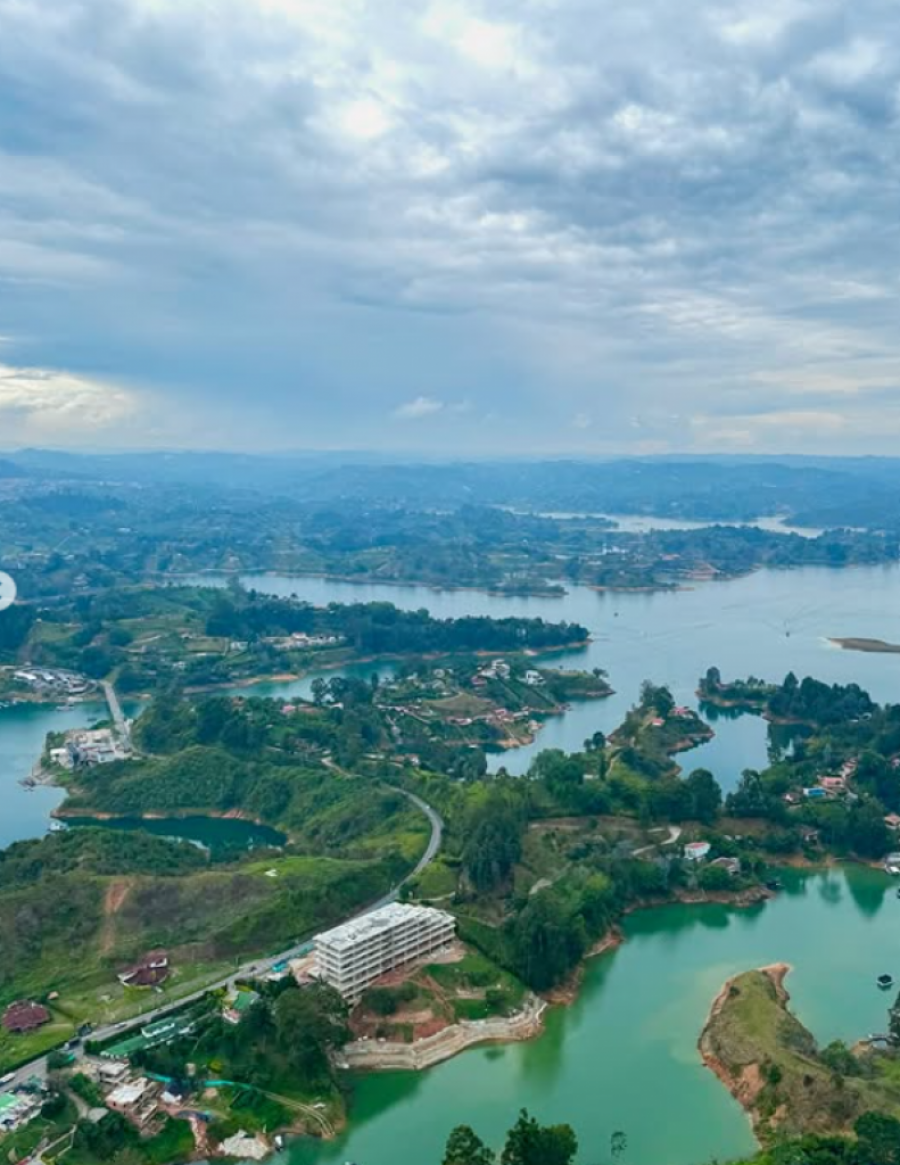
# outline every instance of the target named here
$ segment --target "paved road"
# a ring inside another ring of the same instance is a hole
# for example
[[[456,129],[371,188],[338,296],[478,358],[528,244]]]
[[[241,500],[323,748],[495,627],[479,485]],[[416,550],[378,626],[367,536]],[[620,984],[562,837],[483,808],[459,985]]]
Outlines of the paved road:
[[[131,1020],[95,1029],[89,1039],[102,1042],[115,1035],[125,1038],[131,1032],[157,1020],[201,998],[209,992],[221,988],[232,990],[238,980],[267,973],[274,965],[297,956],[307,940],[269,957],[248,961],[226,977],[178,999],[146,1012]],[[439,851],[442,843],[444,822],[435,809],[419,797],[405,790],[396,789],[414,803],[427,817],[431,826],[431,834],[425,851],[414,869],[386,895],[374,903],[350,915],[346,921],[359,917],[396,900],[402,887],[432,862]],[[14,1081],[5,1087],[14,1087],[35,1074],[45,1080],[47,1073],[47,1059],[44,1055],[17,1070]],[[83,1056],[83,1048],[80,1046],[72,1051],[78,1060]]]
[[[115,726],[123,745],[130,746],[130,730],[114,688],[111,683],[103,681],[101,685]]]

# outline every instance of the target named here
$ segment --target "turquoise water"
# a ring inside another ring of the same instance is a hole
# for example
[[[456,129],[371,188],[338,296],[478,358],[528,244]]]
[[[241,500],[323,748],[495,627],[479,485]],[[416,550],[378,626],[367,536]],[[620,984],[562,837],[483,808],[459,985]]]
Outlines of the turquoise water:
[[[828,642],[829,637],[868,636],[900,643],[900,566],[834,570],[819,568],[761,572],[729,582],[704,582],[689,590],[648,593],[606,593],[575,586],[562,598],[534,598],[383,584],[354,584],[314,578],[265,575],[245,575],[244,584],[269,593],[296,596],[312,603],[387,601],[405,609],[428,608],[435,617],[456,617],[469,614],[536,617],[577,622],[589,627],[594,641],[586,648],[554,655],[548,662],[565,667],[604,667],[616,694],[607,700],[576,703],[564,716],[549,720],[533,745],[490,758],[491,767],[522,774],[542,747],[576,749],[597,729],[609,732],[621,723],[645,679],[668,683],[677,701],[697,707],[696,682],[711,664],[719,667],[725,677],[753,675],[780,681],[789,670],[831,682],[859,682],[878,700],[896,700],[900,691],[900,656],[844,652]],[[734,787],[744,767],[765,767],[769,744],[768,725],[758,718],[750,716],[716,722],[716,740],[678,758],[685,768],[710,767],[726,790]],[[277,695],[305,694],[312,676],[294,685],[280,685]]]
[[[551,1011],[545,1035],[529,1043],[474,1049],[424,1073],[377,1073],[356,1081],[348,1135],[330,1144],[299,1140],[276,1159],[277,1165],[439,1165],[446,1136],[456,1123],[469,1123],[496,1148],[523,1105],[544,1122],[569,1121],[580,1137],[580,1165],[607,1162],[610,1136],[619,1129],[628,1135],[627,1165],[696,1165],[752,1152],[754,1145],[746,1116],[700,1059],[696,1044],[711,1002],[726,979],[743,970],[783,960],[795,966],[787,982],[796,1012],[822,1043],[885,1030],[889,997],[875,987],[876,975],[887,969],[900,976],[900,905],[888,876],[861,867],[815,875],[786,871],[784,893],[768,904],[742,911],[719,906],[673,906],[641,912],[625,920],[626,944],[590,963],[581,994],[574,1006]]]
[[[590,628],[594,641],[586,648],[549,657],[544,662],[567,667],[604,667],[616,692],[607,700],[576,703],[565,715],[548,720],[533,745],[490,757],[491,767],[522,774],[542,747],[577,749],[595,730],[613,731],[637,697],[643,679],[669,683],[677,700],[696,706],[696,681],[713,664],[727,677],[752,674],[779,681],[789,669],[832,682],[859,682],[878,700],[896,700],[900,691],[900,656],[844,652],[828,643],[828,637],[864,636],[900,642],[900,566],[835,570],[824,568],[758,572],[740,580],[699,584],[689,591],[649,593],[602,593],[576,586],[563,598],[531,598],[385,584],[353,584],[315,578],[247,575],[243,582],[264,592],[297,596],[313,603],[388,601],[406,609],[429,608],[437,618],[469,614],[539,616],[549,620],[574,620]],[[50,813],[60,799],[58,790],[24,791],[18,784],[39,755],[46,732],[88,724],[102,709],[80,706],[62,711],[24,707],[0,710],[0,846],[44,831]],[[733,788],[743,768],[766,765],[770,731],[763,720],[750,716],[716,721],[716,740],[678,758],[685,769],[708,766],[726,790]],[[235,689],[243,694],[288,696],[308,694],[315,672],[296,682]],[[390,674],[390,665],[359,665],[345,670],[351,675]],[[202,576],[196,580],[216,585],[215,576]]]
[[[848,1040],[884,1028],[887,999],[874,986],[875,975],[887,970],[900,978],[900,905],[886,876],[863,868],[820,875],[787,874],[785,894],[764,907],[739,912],[722,907],[673,907],[641,913],[627,920],[625,946],[591,964],[578,1003],[551,1013],[545,1036],[528,1044],[474,1050],[424,1074],[379,1074],[357,1082],[348,1136],[329,1145],[298,1141],[280,1159],[281,1165],[438,1165],[449,1128],[465,1120],[496,1144],[523,1104],[544,1121],[568,1120],[576,1127],[582,1142],[581,1165],[605,1160],[612,1131],[627,1132],[627,1165],[693,1165],[750,1151],[753,1142],[743,1113],[697,1058],[696,1041],[710,1002],[725,978],[739,971],[777,960],[797,966],[789,981],[798,1015],[823,1042],[839,1036]],[[900,568],[882,567],[834,571],[819,569],[759,573],[733,582],[701,584],[691,591],[613,595],[576,587],[563,599],[530,599],[387,585],[359,586],[308,578],[250,577],[246,584],[316,602],[381,600],[447,617],[473,613],[577,620],[590,628],[595,641],[587,648],[554,657],[558,666],[605,667],[617,694],[608,700],[581,704],[545,725],[536,745],[493,759],[522,772],[535,750],[550,746],[575,748],[598,727],[608,732],[618,724],[646,678],[669,683],[677,700],[696,705],[695,683],[711,664],[727,677],[751,674],[780,680],[788,669],[832,682],[858,681],[878,700],[896,700],[900,691],[900,656],[842,652],[827,643],[828,636],[869,636],[900,642]],[[63,711],[22,708],[0,710],[0,844],[42,832],[59,794],[50,789],[27,794],[18,784],[41,750],[46,732],[89,723],[96,711],[81,707]],[[684,767],[709,766],[728,789],[744,767],[765,765],[769,734],[763,720],[747,717],[716,720],[717,740],[681,757]],[[313,675],[295,684],[259,686],[242,692],[290,696],[308,692]]]

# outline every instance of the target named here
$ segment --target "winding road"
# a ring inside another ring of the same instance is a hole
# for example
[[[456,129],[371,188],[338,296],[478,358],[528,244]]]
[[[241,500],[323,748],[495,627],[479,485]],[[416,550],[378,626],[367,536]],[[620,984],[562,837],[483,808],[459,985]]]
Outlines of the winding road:
[[[228,975],[174,1001],[143,1013],[135,1019],[95,1029],[90,1038],[94,1041],[103,1042],[115,1035],[124,1038],[130,1033],[162,1018],[198,1000],[211,991],[223,988],[233,990],[237,981],[266,974],[276,965],[297,956],[309,940],[307,939],[271,956],[247,962]],[[436,810],[416,794],[391,786],[390,788],[408,798],[429,820],[431,832],[425,851],[416,866],[382,898],[347,917],[344,921],[351,921],[396,900],[403,886],[424,870],[434,859],[440,850],[443,838],[444,822]],[[18,1069],[13,1079],[4,1087],[13,1088],[34,1076],[47,1079],[47,1055],[34,1060]],[[84,1056],[84,1048],[80,1045],[72,1051],[77,1060]]]

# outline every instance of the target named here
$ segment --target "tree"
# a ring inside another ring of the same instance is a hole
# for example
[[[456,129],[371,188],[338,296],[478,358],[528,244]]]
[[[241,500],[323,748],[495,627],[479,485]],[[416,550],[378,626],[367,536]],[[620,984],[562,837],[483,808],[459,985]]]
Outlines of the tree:
[[[655,711],[658,716],[666,719],[675,707],[674,699],[668,687],[655,685],[648,680],[642,684],[641,693],[641,704],[644,708]]]
[[[462,860],[463,870],[475,888],[482,891],[488,891],[505,882],[511,874],[514,866],[521,856],[521,825],[511,811],[496,803],[488,803],[471,827],[469,839],[463,851]]]
[[[854,806],[849,815],[847,835],[850,848],[861,856],[876,858],[882,857],[891,848],[891,835],[883,819],[883,808],[874,801],[870,801]]]
[[[544,990],[561,981],[580,960],[588,944],[585,921],[560,892],[544,890],[529,899],[528,903],[511,925],[511,935],[516,971],[535,990]]]
[[[606,739],[605,735],[602,731],[598,730],[591,735],[593,736],[586,739],[584,743],[584,749],[586,752],[601,751],[606,747]]]
[[[347,1013],[346,1004],[332,987],[317,985],[302,990],[294,988],[285,991],[275,1003],[275,1025],[278,1041],[296,1069],[309,1081],[321,1080],[330,1074],[329,1052],[344,1042],[347,1036],[346,1019]]]
[[[509,1132],[501,1158],[501,1165],[571,1165],[578,1148],[577,1138],[570,1125],[542,1126],[523,1109],[515,1126]]]
[[[859,1117],[855,1123],[854,1127],[866,1165],[900,1165],[900,1120],[883,1114],[870,1112]]]
[[[495,1160],[495,1156],[469,1126],[457,1126],[451,1133],[448,1139],[442,1165],[491,1165]]]
[[[731,888],[732,878],[728,871],[721,866],[709,865],[701,869],[698,876],[698,883],[701,889],[711,892],[720,892]]]
[[[720,814],[722,806],[722,795],[721,790],[712,773],[705,769],[696,769],[687,777],[685,783],[691,796],[692,814],[697,820],[707,824],[714,822]]]

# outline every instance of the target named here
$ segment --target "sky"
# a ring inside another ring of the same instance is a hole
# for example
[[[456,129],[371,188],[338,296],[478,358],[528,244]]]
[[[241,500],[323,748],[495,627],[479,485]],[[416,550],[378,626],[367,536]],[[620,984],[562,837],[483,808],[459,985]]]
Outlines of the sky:
[[[900,7],[892,0],[87,0],[0,0],[0,445],[87,448],[356,449],[457,454],[736,452],[896,453],[900,428]]]

